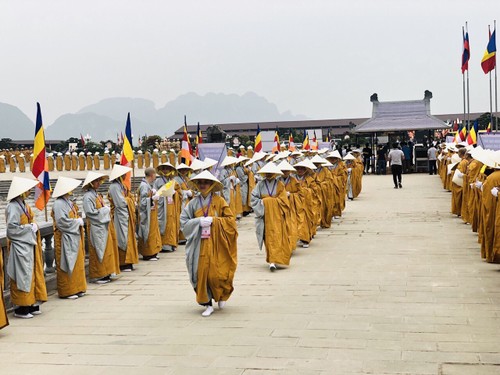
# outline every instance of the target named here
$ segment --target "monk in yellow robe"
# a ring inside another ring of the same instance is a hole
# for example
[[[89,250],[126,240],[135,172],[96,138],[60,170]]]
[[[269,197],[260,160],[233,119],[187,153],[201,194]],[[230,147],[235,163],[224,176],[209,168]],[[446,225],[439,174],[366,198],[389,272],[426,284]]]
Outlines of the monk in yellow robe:
[[[452,181],[454,176],[456,180],[459,179],[463,186],[463,177],[466,172],[467,164],[468,164],[467,159],[464,158],[466,152],[465,148],[461,148],[458,153],[458,157],[455,155],[454,157],[458,163],[455,168],[452,168],[451,187],[452,194],[451,207],[451,213],[460,216],[462,207],[462,197],[463,187]]]
[[[278,167],[283,173],[280,179],[284,185],[289,199],[290,210],[289,213],[289,217],[286,221],[288,225],[287,229],[290,236],[290,240],[292,251],[296,249],[299,238],[299,228],[305,220],[305,212],[304,208],[305,200],[305,194],[300,184],[294,176],[292,176],[292,172],[296,172],[296,169],[285,160],[278,165]],[[307,247],[302,243],[301,242],[302,247]]]
[[[64,170],[69,171],[71,171],[72,161],[71,154],[68,152],[66,152],[64,156]]]
[[[93,157],[91,152],[88,152],[86,156],[86,166],[89,171],[93,169]]]
[[[54,239],[55,255],[57,275],[57,287],[59,298],[76,299],[84,296],[87,289],[85,267],[84,230],[83,231],[84,222],[79,214],[78,207],[74,204],[70,198],[74,189],[80,185],[81,181],[76,179],[64,177],[59,177],[53,192],[52,197],[57,198],[53,204],[52,215],[54,230]]]
[[[345,208],[345,197],[347,177],[347,171],[344,163],[342,162],[340,153],[337,151],[333,151],[325,157],[332,164],[329,168],[332,175],[334,190],[333,194],[334,196],[334,200],[333,213],[334,217],[340,217],[342,214],[342,212]]]
[[[160,163],[166,163],[168,161],[168,157],[166,149],[165,151],[164,149],[161,153],[160,159]]]
[[[139,185],[137,196],[138,224],[137,228],[138,242],[138,250],[141,255],[143,260],[150,261],[156,261],[159,259],[157,255],[161,250],[161,237],[158,222],[157,208],[160,197],[152,185],[156,178],[156,172],[154,168],[148,168],[144,170],[145,176]]]
[[[154,149],[153,151],[152,158],[152,167],[155,168],[160,164],[160,160],[158,152],[158,149]]]
[[[98,191],[107,175],[99,173],[89,172],[84,182],[83,187],[86,191],[83,197],[83,209],[85,213],[88,243],[89,263],[89,279],[98,284],[110,283],[112,274],[120,274],[118,248],[115,237],[113,236],[114,226],[111,220],[111,210],[109,206],[105,204],[103,196]]]
[[[136,206],[134,197],[124,182],[125,175],[133,170],[129,167],[118,165],[114,165],[109,178],[111,182],[109,187],[108,196],[111,206],[111,210],[119,253],[120,270],[127,272],[134,271],[133,264],[138,264],[138,251],[137,242],[135,237],[136,219]]]
[[[175,181],[179,184],[181,191],[181,204],[180,208],[179,215],[193,197],[193,186],[191,182],[189,177],[192,171],[192,168],[183,163],[182,163],[177,166],[177,176],[174,177]],[[186,240],[182,231],[180,231],[179,236],[179,244],[183,244]]]
[[[169,163],[162,163],[157,168],[157,172],[158,176],[153,186],[158,191],[168,183],[171,182],[176,185],[174,187],[175,192],[173,196],[169,197],[159,197],[157,213],[161,237],[162,248],[161,252],[171,252],[176,250],[179,242],[180,222],[180,217],[182,202],[182,191],[181,187],[174,178],[177,174],[175,167]]]
[[[78,170],[79,162],[78,154],[75,152],[74,151],[71,155],[71,170],[75,171]]]
[[[36,180],[14,177],[9,190],[8,198],[9,202],[6,207],[7,236],[9,253],[7,265],[7,273],[10,278],[10,294],[11,300],[15,307],[14,316],[21,318],[31,318],[35,315],[41,314],[40,305],[47,300],[47,294],[44,276],[44,269],[41,237],[30,206],[25,201],[30,194],[31,188],[37,185]],[[3,284],[0,292],[3,298]],[[0,309],[0,316],[3,310]]]
[[[500,235],[497,231],[500,231],[500,225],[499,212],[497,211],[498,201],[498,193],[500,186],[500,160],[492,160],[491,164],[487,160],[488,170],[485,171],[487,177],[482,187],[482,203],[483,207],[481,223],[482,231],[481,253],[484,259],[488,262],[500,262],[500,241],[496,240]]]
[[[277,268],[277,265],[289,265],[292,251],[291,240],[286,221],[289,216],[290,207],[288,198],[284,184],[276,178],[282,175],[282,173],[277,166],[272,163],[268,163],[257,172],[265,178],[258,182],[251,194],[252,196],[251,204],[256,216],[255,221],[257,238],[260,250],[265,243],[266,255],[266,261],[269,265],[270,272],[274,272]]]
[[[100,170],[100,163],[101,165],[100,159],[99,152],[95,152],[94,156],[93,154],[94,168],[96,170]]]
[[[0,173],[5,173],[6,171],[5,155],[0,155]]]
[[[138,170],[139,169],[143,169],[144,165],[144,155],[142,151],[143,150],[138,150],[137,161]]]
[[[237,227],[235,218],[224,199],[214,193],[223,189],[221,184],[209,171],[204,171],[191,179],[199,193],[188,204],[183,210],[180,218],[181,228],[187,240],[186,245],[186,263],[191,284],[195,291],[197,303],[206,307],[201,316],[208,317],[213,313],[212,300],[217,301],[219,309],[223,309],[234,289],[233,280],[237,265]]]
[[[105,170],[109,170],[111,167],[111,160],[108,149],[104,151],[103,161],[103,165]]]
[[[317,224],[315,221],[314,208],[315,210],[313,196],[315,193],[312,186],[316,184],[313,169],[314,165],[306,163],[301,161],[294,164],[294,168],[297,170],[295,177],[299,185],[299,188],[303,196],[303,212],[299,210],[298,225],[298,235],[300,242],[300,246],[307,249],[316,231]]]
[[[50,171],[54,171],[54,160],[53,153],[49,153],[47,157],[48,166],[48,170]],[[32,168],[31,169],[32,171]]]
[[[321,194],[320,223],[321,228],[330,228],[333,215],[334,199],[333,181],[333,177],[331,173],[327,167],[323,167],[323,163],[326,163],[326,160],[321,158],[318,154],[310,160],[316,165],[316,181],[319,187],[319,194]]]
[[[146,150],[145,154],[144,155],[144,168],[147,168],[151,166],[151,154],[149,150]]]

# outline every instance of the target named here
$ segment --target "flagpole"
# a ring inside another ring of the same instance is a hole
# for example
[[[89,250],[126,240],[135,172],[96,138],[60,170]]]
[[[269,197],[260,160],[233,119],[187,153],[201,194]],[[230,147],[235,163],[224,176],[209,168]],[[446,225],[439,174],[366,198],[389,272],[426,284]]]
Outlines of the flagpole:
[[[463,113],[464,113],[463,119],[465,122],[466,114],[466,88],[465,77],[465,73],[466,72],[462,71],[463,85],[463,105],[464,109]],[[465,36],[465,34],[464,27],[462,27],[463,36]],[[464,42],[465,45],[465,40]],[[465,39],[465,37],[463,38]],[[462,62],[463,64],[463,61]]]
[[[467,69],[467,130],[469,130],[470,126],[470,101],[469,78],[469,69]],[[466,21],[465,25],[466,29],[466,33],[468,34],[468,26]]]
[[[494,67],[495,73],[495,132],[499,131],[498,130],[498,109],[497,82],[497,63],[496,54],[495,57],[495,69]],[[494,27],[495,37],[496,35],[496,20],[494,20]],[[496,50],[496,45],[495,48]]]
[[[47,203],[47,197],[45,193],[45,189],[43,192],[44,198],[44,205],[45,219],[46,223],[48,220]]]

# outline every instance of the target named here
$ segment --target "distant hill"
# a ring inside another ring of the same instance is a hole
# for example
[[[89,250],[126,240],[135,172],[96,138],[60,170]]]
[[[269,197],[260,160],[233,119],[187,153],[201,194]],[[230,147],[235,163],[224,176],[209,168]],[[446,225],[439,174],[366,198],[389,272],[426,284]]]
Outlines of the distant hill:
[[[0,138],[9,138],[17,140],[27,140],[34,137],[35,127],[33,121],[18,108],[12,105],[4,103],[0,103]]]
[[[169,102],[163,107],[157,110],[154,103],[150,100],[139,98],[108,98],[87,106],[72,114],[65,114],[61,116],[50,126],[46,126],[45,135],[47,139],[64,139],[89,134],[94,141],[107,140],[116,140],[117,133],[124,132],[127,113],[131,112],[132,131],[136,137],[146,134],[150,135],[171,136],[183,123],[185,114],[189,124],[204,124],[246,122],[257,122],[295,120],[307,119],[301,115],[294,116],[289,110],[280,114],[276,105],[251,91],[242,95],[209,93],[205,95],[199,95],[195,93],[187,93]],[[16,107],[6,104],[0,103],[0,138],[25,139],[33,139],[34,131],[34,123]]]
[[[241,96],[234,94],[221,94],[209,93],[202,96],[195,93],[187,93],[169,102],[162,108],[156,110],[153,101],[139,98],[109,98],[83,108],[75,114],[67,114],[60,117],[46,130],[47,137],[56,137],[63,139],[89,133],[95,140],[116,139],[116,134],[124,131],[127,111],[131,113],[132,130],[135,136],[146,134],[150,135],[171,136],[183,123],[184,115],[186,115],[189,124],[197,123],[206,124],[236,122],[291,120],[307,119],[305,116],[293,116],[290,111],[280,113],[275,105],[257,94],[249,92]]]

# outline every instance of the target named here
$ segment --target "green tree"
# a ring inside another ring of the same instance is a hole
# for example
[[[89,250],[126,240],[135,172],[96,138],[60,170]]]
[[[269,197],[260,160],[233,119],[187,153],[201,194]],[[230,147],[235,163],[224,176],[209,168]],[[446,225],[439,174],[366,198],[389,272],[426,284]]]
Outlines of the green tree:
[[[143,142],[141,147],[143,150],[150,149],[154,149],[156,146],[156,142],[160,143],[162,139],[159,135],[155,135],[151,136],[148,136]]]
[[[12,139],[10,138],[3,138],[1,139],[0,140],[0,149],[9,149],[13,147]]]

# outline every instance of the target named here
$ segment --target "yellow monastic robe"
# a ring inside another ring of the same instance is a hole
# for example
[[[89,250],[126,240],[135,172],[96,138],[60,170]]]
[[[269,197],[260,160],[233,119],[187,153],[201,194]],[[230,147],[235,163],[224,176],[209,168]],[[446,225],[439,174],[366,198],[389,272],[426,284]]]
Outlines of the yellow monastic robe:
[[[168,159],[167,153],[163,153],[163,151],[160,158],[161,162],[162,163],[166,163]]]
[[[300,238],[299,229],[305,222],[305,212],[304,208],[305,200],[305,193],[300,184],[295,177],[289,176],[288,178],[284,178],[283,181],[286,191],[290,193],[289,195],[290,215],[289,220],[287,220],[288,226],[288,232],[291,238],[290,241],[293,250],[295,250],[297,242]]]
[[[63,159],[62,155],[57,155],[55,159],[55,169],[58,171],[62,171],[63,169]]]
[[[149,225],[149,233],[148,237],[145,242],[142,238],[138,237],[138,249],[139,253],[143,256],[152,256],[158,254],[161,250],[161,237],[159,227],[157,210],[157,205],[155,202],[155,206],[151,205],[151,210],[149,214],[150,218]],[[141,211],[140,206],[140,202],[138,202],[136,208],[138,212],[138,225],[140,225],[141,215],[147,215],[147,213]],[[148,199],[151,199],[152,195],[152,191],[150,190]],[[140,199],[139,190],[137,193],[139,199]]]
[[[93,168],[93,159],[92,155],[87,155],[86,158],[86,164],[87,170],[92,170]]]
[[[49,171],[54,171],[54,160],[53,156],[49,156],[47,157],[48,167]],[[31,169],[32,171],[32,168]]]
[[[120,273],[119,264],[118,245],[117,247],[116,237],[113,239],[114,225],[112,218],[108,226],[108,236],[105,250],[102,262],[100,262],[95,249],[91,241],[88,241],[89,269],[89,279],[99,279],[114,273],[119,274]],[[98,210],[104,206],[103,196],[99,192],[98,194],[99,199],[96,199],[95,208]],[[87,233],[90,233],[90,223],[87,219],[86,227],[87,229]]]
[[[333,186],[333,178],[331,173],[328,169],[324,167],[320,167],[316,174],[316,180],[320,187],[321,201],[320,224],[322,228],[330,228],[333,215],[334,200],[333,195],[334,195]]]
[[[103,157],[103,161],[104,167],[105,170],[109,170],[111,166],[111,162],[109,153],[105,153]]]
[[[17,160],[19,168],[19,172],[20,172],[24,173],[26,170],[25,161],[24,157],[22,157],[18,155],[17,158]]]
[[[495,254],[493,248],[497,218],[498,214],[496,210],[498,199],[491,194],[491,188],[500,186],[500,170],[494,170],[486,179],[483,185],[482,194],[482,206],[483,206],[481,222],[482,231],[481,252],[482,257],[490,262],[493,262]]]
[[[0,329],[4,328],[9,325],[5,304],[3,297],[4,284],[3,262],[3,252],[0,248]]]
[[[67,155],[67,153],[64,157],[64,168],[66,171],[70,171],[72,166],[72,160],[71,155]]]
[[[316,232],[315,214],[314,213],[315,205],[313,197],[315,193],[313,189],[310,185],[315,184],[313,176],[308,176],[304,178],[297,177],[297,181],[300,185],[300,189],[303,195],[303,211],[301,214],[299,210],[298,227],[298,236],[300,241],[307,243],[311,241],[313,236]]]
[[[247,201],[243,203],[243,211],[246,212],[251,212],[251,209],[252,211],[250,200],[251,202],[251,193],[253,190],[255,186],[255,178],[254,174],[250,168],[245,167],[244,170],[248,177],[247,184],[248,182],[248,188]]]
[[[353,196],[354,198],[358,197],[362,190],[362,180],[363,172],[364,168],[363,163],[356,159],[353,167],[352,168],[352,176],[351,174],[353,189]]]
[[[0,173],[5,173],[6,171],[6,167],[5,160],[4,158],[0,158]]]
[[[169,159],[170,165],[171,163],[174,167],[176,164],[175,165],[176,160],[176,156],[174,152],[169,152]]]
[[[182,192],[180,186],[177,182],[173,182],[175,183],[175,189],[176,193],[173,195],[171,204],[166,198],[167,207],[166,212],[167,222],[166,227],[161,239],[162,245],[166,245],[174,247],[177,247],[179,242],[180,224],[180,216],[182,201]]]
[[[156,168],[159,164],[159,157],[158,153],[154,152],[152,156],[153,169],[154,168]]]
[[[451,182],[452,195],[451,204],[451,213],[460,216],[462,207],[462,198],[463,188],[452,181]],[[464,174],[466,173],[467,163],[467,159],[462,159],[456,167],[457,170]],[[456,171],[452,170],[452,177],[455,172]]]
[[[100,156],[98,155],[94,155],[93,157],[94,165],[94,169],[96,170],[100,170]]]
[[[138,249],[135,230],[136,226],[136,210],[135,201],[130,191],[126,191],[128,192],[123,192],[124,197],[127,202],[129,216],[128,221],[127,247],[126,251],[118,251],[119,255],[120,265],[136,264],[139,262],[138,255]],[[111,212],[114,213],[114,205],[112,200],[110,196],[108,195],[111,207]]]
[[[142,153],[138,153],[137,159],[138,169],[143,169],[144,163],[144,155]]]
[[[71,170],[76,171],[78,168],[78,156],[76,155],[72,155],[71,160]]]
[[[86,161],[86,157],[83,155],[79,155],[79,159],[78,157],[79,163],[79,169],[80,171],[84,171],[85,169]]]
[[[85,273],[85,260],[84,237],[84,232],[83,227],[80,227],[80,240],[77,259],[71,276],[60,268],[62,245],[62,234],[56,226],[55,221],[54,212],[52,211],[52,217],[54,229],[54,243],[57,278],[57,283],[58,295],[61,299],[81,292],[85,292],[87,288]],[[72,209],[69,213],[70,218],[75,219],[79,217],[78,212],[78,207],[74,204]]]
[[[468,221],[471,225],[473,232],[477,232],[479,220],[478,221],[480,202],[481,204],[480,194],[480,190],[474,185],[470,190],[469,196],[468,207],[469,214],[468,215]],[[480,172],[483,165],[480,161],[476,160],[472,160],[468,167],[468,173],[467,171],[468,179],[469,183],[474,184],[477,180],[481,178]]]
[[[210,238],[200,240],[200,250],[198,259],[197,282],[195,290],[197,303],[204,304],[209,302],[208,288],[212,292],[212,298],[216,301],[227,301],[234,290],[233,281],[237,265],[237,227],[234,215],[223,198],[216,195],[212,195],[212,200],[207,211],[207,207],[200,207],[198,200],[193,201],[188,205],[183,213],[183,220],[188,220],[194,218],[199,218],[205,216],[203,211],[207,212],[206,216],[214,218],[210,228]],[[190,209],[191,204],[199,209],[194,209],[194,217],[184,216]],[[188,232],[186,226],[184,226],[185,234],[186,238],[189,238],[195,234]]]
[[[144,155],[144,168],[149,168],[151,164],[151,153],[148,151],[146,151]]]
[[[40,232],[37,232],[37,245],[33,247],[35,264],[34,265],[30,292],[25,292],[18,289],[15,281],[11,279],[10,282],[10,290],[12,303],[19,306],[30,306],[34,304],[38,301],[44,302],[47,301],[47,293],[44,275],[44,267],[42,245]],[[31,208],[26,204],[25,206],[28,212],[28,217],[24,212],[21,216],[20,223],[22,225],[30,224],[34,222],[34,214]]]
[[[10,156],[9,159],[9,169],[11,173],[15,173],[17,169],[17,165],[16,163],[15,156]]]

